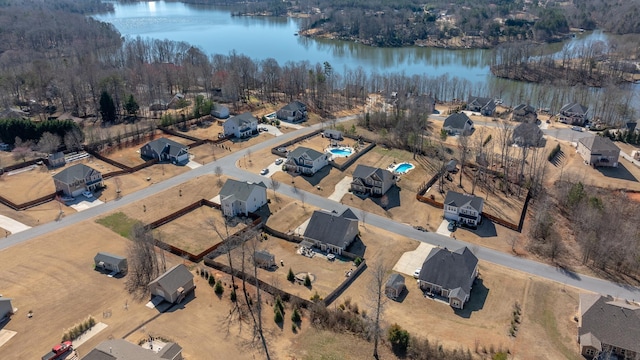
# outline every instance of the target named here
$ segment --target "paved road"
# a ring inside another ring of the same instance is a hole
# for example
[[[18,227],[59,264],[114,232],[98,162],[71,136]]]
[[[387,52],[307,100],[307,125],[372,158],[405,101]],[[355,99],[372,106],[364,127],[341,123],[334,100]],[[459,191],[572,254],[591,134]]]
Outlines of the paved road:
[[[386,217],[364,212],[360,209],[352,208],[355,214],[364,219],[366,224],[379,227],[398,234],[423,242],[452,249],[467,246],[471,248],[479,259],[541,277],[581,289],[594,292],[632,299],[640,299],[640,289],[578,274],[534,261],[519,258],[509,254],[467,243],[434,233],[426,233],[415,230],[409,225],[396,222]],[[122,198],[66,217],[60,221],[41,225],[0,240],[0,251],[35,237],[47,234],[117,209],[165,190],[202,175],[213,173],[216,167],[220,166],[226,175],[246,181],[265,181],[269,186],[269,180],[259,175],[235,167],[236,161],[248,153],[248,149],[244,149],[216,161],[151,186]],[[320,196],[293,188],[290,184],[282,183],[278,192],[319,208],[341,211],[347,207],[339,203]],[[319,124],[271,139],[251,147],[251,152],[254,153],[265,148],[269,148],[307,132],[314,130],[323,125]],[[340,121],[346,121],[354,117],[340,118]],[[303,178],[296,181],[305,181]]]

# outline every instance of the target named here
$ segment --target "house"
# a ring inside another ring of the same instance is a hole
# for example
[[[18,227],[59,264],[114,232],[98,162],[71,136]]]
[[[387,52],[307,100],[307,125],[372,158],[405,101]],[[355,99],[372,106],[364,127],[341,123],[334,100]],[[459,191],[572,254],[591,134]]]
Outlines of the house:
[[[257,128],[258,124],[258,120],[249,112],[245,112],[245,113],[232,117],[226,120],[223,125],[224,136],[229,136],[233,135],[237,138],[244,138],[249,137],[258,132]]]
[[[319,210],[314,211],[311,217],[304,233],[304,239],[308,241],[321,250],[337,254],[341,254],[354,240],[358,233],[358,218],[350,209],[346,209],[345,211],[339,214],[335,212],[330,212]]]
[[[450,173],[456,173],[459,171],[458,166],[458,162],[456,159],[452,159],[446,163],[445,166],[445,170]]]
[[[581,104],[575,103],[568,103],[563,106],[557,116],[558,116],[560,122],[579,126],[583,126],[585,122],[588,118],[589,109]]]
[[[140,148],[140,153],[143,158],[148,159],[155,159],[159,161],[169,161],[174,164],[185,164],[189,162],[189,158],[188,147],[170,139],[166,138],[158,138],[146,144]]]
[[[180,303],[188,293],[194,289],[195,287],[192,273],[188,270],[186,266],[182,264],[178,264],[165,272],[156,279],[149,283],[150,294],[158,296],[171,303]]]
[[[104,252],[98,252],[94,258],[94,263],[95,267],[101,270],[106,271],[125,274],[128,268],[127,265],[127,258]]]
[[[11,302],[11,299],[9,298],[0,297],[0,324],[4,318],[9,316],[13,314],[14,313],[14,309]]]
[[[49,167],[54,168],[60,167],[65,165],[66,163],[65,157],[63,152],[58,152],[48,155],[48,163]]]
[[[113,339],[103,341],[82,358],[82,360],[183,360],[182,347],[175,343],[170,342],[166,343],[159,349],[155,348],[147,349],[122,339]]]
[[[577,152],[581,155],[585,162],[594,167],[600,166],[607,167],[617,167],[620,150],[608,137],[596,136],[592,136],[588,137],[585,137],[578,140],[577,148]]]
[[[76,164],[64,169],[53,176],[56,192],[62,191],[65,195],[74,197],[79,195],[85,191],[92,191],[103,187],[103,181],[102,174],[98,171],[84,164]]]
[[[523,103],[515,107],[512,112],[511,119],[512,121],[523,122],[531,122],[535,123],[537,119],[537,114],[535,108],[527,104]]]
[[[466,136],[472,134],[475,130],[473,122],[465,113],[454,113],[447,117],[444,122],[443,127],[446,132],[451,135],[461,135]]]
[[[544,147],[546,143],[543,133],[539,126],[534,123],[522,123],[517,126],[513,129],[512,138],[512,142],[517,145],[521,147]]]
[[[455,308],[463,309],[464,305],[469,299],[473,283],[477,276],[478,272],[478,259],[466,246],[455,251],[451,251],[446,248],[433,248],[428,255],[423,264],[418,277],[418,281],[420,289],[434,295],[443,297],[449,299],[449,305]]]
[[[228,179],[220,190],[220,201],[222,210],[225,216],[232,217],[238,215],[242,215],[247,216],[249,212],[254,212],[267,203],[266,185],[262,182],[256,183],[239,181],[232,179]]]
[[[445,197],[444,204],[444,218],[450,221],[455,221],[461,224],[476,227],[480,223],[484,200],[480,197],[456,192],[452,191],[448,191]]]
[[[478,112],[485,116],[492,116],[495,110],[496,106],[494,99],[488,98],[475,97],[471,96],[467,103],[467,110],[474,112]]]
[[[284,121],[291,122],[300,122],[306,120],[307,116],[307,112],[306,105],[300,101],[296,100],[288,104],[277,111],[276,114],[277,119]]]
[[[223,105],[219,104],[215,103],[217,104],[213,104],[211,111],[211,115],[214,117],[221,119],[227,119],[230,115],[229,108]]]
[[[578,341],[581,354],[588,358],[604,358],[604,354],[612,355],[605,359],[640,359],[640,305],[636,303],[614,298],[610,296],[603,296],[596,294],[580,294],[579,303],[578,334]]]
[[[403,276],[399,274],[395,273],[391,274],[385,285],[385,293],[389,298],[394,299],[398,298],[404,290],[406,288],[405,284],[405,280]]]
[[[149,111],[163,111],[168,109],[168,103],[165,101],[160,99],[156,99],[151,102],[149,106]]]
[[[176,109],[183,103],[185,99],[184,95],[180,93],[176,93],[173,97],[167,104],[167,108]]]
[[[305,147],[299,147],[287,154],[287,158],[283,167],[283,170],[287,171],[291,171],[308,175],[312,175],[314,174],[328,164],[329,159],[328,155]]]
[[[270,268],[276,266],[275,260],[275,256],[267,251],[265,250],[259,250],[254,252],[253,261],[254,259],[254,264],[259,267],[266,268]]]
[[[323,131],[322,136],[329,139],[338,140],[343,140],[343,135],[341,131],[331,129],[327,129]]]
[[[377,168],[359,164],[353,172],[353,179],[350,186],[350,190],[353,192],[366,193],[375,196],[382,196],[396,183],[397,177],[388,170]]]

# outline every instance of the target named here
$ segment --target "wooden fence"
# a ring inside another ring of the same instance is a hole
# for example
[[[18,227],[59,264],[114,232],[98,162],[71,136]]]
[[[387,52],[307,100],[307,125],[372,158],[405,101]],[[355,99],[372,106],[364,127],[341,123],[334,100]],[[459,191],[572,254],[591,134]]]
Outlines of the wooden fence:
[[[340,296],[362,272],[366,269],[367,265],[365,260],[363,259],[359,266],[354,270],[352,270],[350,276],[346,277],[344,281],[335,289],[323,299],[324,306],[328,306]]]
[[[287,154],[288,153],[277,150],[280,148],[284,148],[308,138],[315,136],[321,132],[323,130],[319,129],[307,134],[306,134],[291,140],[282,144],[277,145],[276,147],[272,148],[271,153],[281,157],[285,157],[286,159]]]

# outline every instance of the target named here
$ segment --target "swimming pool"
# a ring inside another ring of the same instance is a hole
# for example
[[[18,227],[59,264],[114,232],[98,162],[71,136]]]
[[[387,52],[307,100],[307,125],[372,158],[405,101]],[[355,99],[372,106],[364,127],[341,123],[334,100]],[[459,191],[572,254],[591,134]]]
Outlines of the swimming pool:
[[[348,147],[343,147],[341,148],[332,148],[327,151],[331,152],[334,156],[343,157],[347,157],[353,154],[353,149]]]
[[[413,164],[405,162],[398,164],[394,169],[393,171],[400,174],[404,174],[416,167]]]

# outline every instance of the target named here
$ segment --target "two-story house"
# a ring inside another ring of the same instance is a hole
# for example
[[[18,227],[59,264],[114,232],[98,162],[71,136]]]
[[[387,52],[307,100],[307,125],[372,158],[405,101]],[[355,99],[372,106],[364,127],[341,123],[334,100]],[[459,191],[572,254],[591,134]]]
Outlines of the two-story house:
[[[84,164],[75,164],[61,171],[53,176],[54,183],[56,191],[62,191],[65,195],[74,197],[79,195],[85,191],[92,191],[103,187],[103,181],[102,174],[98,171]]]
[[[579,126],[583,126],[588,118],[589,109],[581,104],[573,102],[575,103],[569,103],[564,105],[557,116],[558,116],[560,122]]]
[[[473,133],[475,130],[473,121],[464,113],[454,113],[446,118],[443,124],[443,128],[448,134],[453,135],[458,135],[467,136]]]
[[[291,122],[300,122],[305,120],[307,116],[307,112],[306,105],[300,101],[296,100],[288,104],[277,111],[276,114],[277,119],[284,121]]]
[[[304,147],[299,147],[287,154],[287,158],[282,170],[300,173],[307,175],[312,175],[314,174],[328,164],[329,159],[329,155]]]
[[[225,216],[232,217],[238,215],[242,215],[247,216],[249,212],[254,212],[267,203],[266,185],[262,182],[257,183],[238,181],[239,180],[228,179],[220,190],[219,196],[222,210]]]
[[[382,196],[396,183],[397,177],[388,170],[367,166],[359,164],[353,172],[353,179],[350,186],[350,190],[353,192],[365,193],[374,196]]]
[[[481,220],[481,216],[483,209],[483,204],[484,200],[480,197],[456,192],[452,191],[448,191],[445,197],[444,204],[444,218],[450,221],[454,221],[460,224],[476,228]]]
[[[494,99],[488,98],[477,97],[471,96],[467,103],[467,110],[480,113],[485,116],[492,116],[496,108],[496,105]]]
[[[343,213],[329,212],[321,210],[314,211],[304,232],[304,239],[312,243],[316,247],[322,250],[337,254],[341,254],[353,241],[358,234],[358,218],[350,209],[346,209]]]
[[[234,136],[237,138],[244,138],[249,137],[257,133],[258,121],[250,112],[245,112],[245,113],[232,117],[228,119],[224,122],[223,127],[224,136]]]
[[[531,122],[535,123],[537,119],[537,114],[535,108],[527,104],[522,103],[515,107],[512,112],[511,119],[512,121],[523,122]]]
[[[544,139],[544,135],[541,129],[534,123],[526,122],[521,124],[520,124],[513,129],[512,138],[512,142],[520,147],[544,147],[546,143],[546,139]]]
[[[608,137],[598,136],[587,136],[589,137],[584,137],[578,140],[577,151],[579,153],[586,163],[594,167],[617,167],[620,154],[620,149]]]

